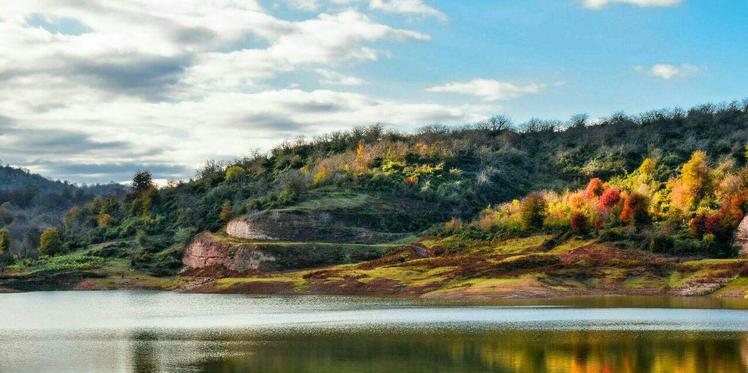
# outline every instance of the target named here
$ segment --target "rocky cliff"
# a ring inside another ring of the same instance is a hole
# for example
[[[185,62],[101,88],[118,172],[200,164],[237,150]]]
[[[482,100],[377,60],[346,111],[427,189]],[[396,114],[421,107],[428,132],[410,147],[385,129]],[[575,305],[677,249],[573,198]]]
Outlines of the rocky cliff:
[[[198,269],[209,267],[222,267],[229,271],[241,273],[241,272],[254,271],[263,269],[276,260],[274,257],[250,245],[239,245],[233,244],[216,239],[215,236],[209,233],[202,233],[194,238],[194,240],[186,247],[183,259],[183,263],[189,268]]]
[[[195,237],[191,243],[186,247],[183,258],[183,264],[190,270],[210,269],[234,273],[280,271],[285,270],[311,268],[329,265],[352,263],[381,258],[387,252],[401,246],[384,244],[378,245],[308,242],[293,242],[251,241],[208,232],[204,232]]]

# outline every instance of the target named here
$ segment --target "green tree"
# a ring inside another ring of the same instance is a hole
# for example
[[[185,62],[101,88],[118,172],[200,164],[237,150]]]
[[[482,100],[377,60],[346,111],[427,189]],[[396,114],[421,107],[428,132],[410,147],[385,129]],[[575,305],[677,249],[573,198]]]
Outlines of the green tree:
[[[140,195],[155,187],[154,186],[151,173],[145,170],[143,171],[138,171],[134,176],[132,182],[132,186],[134,194]]]
[[[62,248],[62,241],[59,234],[58,230],[55,228],[46,228],[40,236],[39,245],[38,249],[41,254],[46,255],[53,255],[60,252]]]
[[[0,256],[2,256],[7,252],[9,252],[11,239],[10,232],[6,229],[0,229]]]
[[[520,218],[523,229],[537,229],[542,228],[546,213],[546,202],[544,197],[538,193],[533,193],[524,198],[520,206]]]

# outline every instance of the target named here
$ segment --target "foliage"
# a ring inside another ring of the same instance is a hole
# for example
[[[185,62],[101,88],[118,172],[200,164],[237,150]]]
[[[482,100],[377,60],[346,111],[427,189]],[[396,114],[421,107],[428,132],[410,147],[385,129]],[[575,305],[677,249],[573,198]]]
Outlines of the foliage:
[[[54,255],[60,253],[62,249],[62,241],[59,234],[58,230],[55,228],[46,228],[42,233],[40,237],[40,241],[38,251],[43,255]]]
[[[546,212],[546,201],[542,194],[535,193],[529,195],[523,199],[520,208],[520,220],[524,229],[537,229],[542,228]]]
[[[226,222],[230,220],[233,212],[233,209],[231,204],[229,201],[225,201],[222,206],[220,212],[219,217],[222,222]]]
[[[650,217],[648,211],[648,206],[649,202],[647,198],[639,193],[633,192],[624,199],[623,209],[620,216],[621,222],[628,223],[638,226],[644,225],[650,222]]]
[[[589,232],[590,226],[587,216],[580,212],[574,212],[570,219],[570,226],[572,231],[577,234],[586,234]]]
[[[331,133],[314,139],[283,143],[267,154],[256,153],[230,162],[209,162],[190,180],[175,182],[157,190],[148,171],[138,172],[133,178],[133,192],[124,198],[88,198],[59,204],[57,217],[38,227],[61,224],[65,249],[76,250],[111,240],[136,241],[151,254],[136,263],[166,263],[154,259],[160,251],[172,252],[198,232],[221,230],[227,219],[225,205],[228,200],[235,215],[270,209],[290,209],[311,201],[318,192],[360,194],[390,202],[403,210],[419,210],[417,218],[407,212],[386,222],[387,230],[394,232],[417,232],[452,219],[462,222],[461,236],[508,236],[524,234],[530,229],[564,233],[575,228],[571,217],[588,222],[588,230],[603,234],[633,221],[643,229],[691,243],[673,247],[703,249],[728,245],[710,232],[715,239],[703,245],[705,235],[689,235],[689,221],[698,213],[722,214],[728,228],[745,210],[746,177],[744,147],[748,140],[748,105],[731,104],[720,106],[706,105],[686,111],[677,110],[647,113],[639,116],[614,115],[589,125],[578,117],[571,123],[532,121],[516,127],[503,117],[453,129],[436,124],[408,134],[385,130],[381,125]],[[10,229],[16,247],[32,246],[39,235],[17,230],[19,204],[36,204],[40,194],[17,185],[10,204],[3,204],[5,191],[0,188],[0,224],[12,219]],[[372,206],[358,206],[340,210],[346,216],[357,216]],[[646,247],[644,232],[620,234],[622,239],[636,240]],[[357,225],[376,220],[379,210],[373,209],[365,220],[350,222]],[[646,212],[653,225],[641,226]],[[417,201],[405,207],[400,204],[402,200]],[[521,197],[536,191],[535,198]],[[713,169],[710,164],[725,164]]]
[[[11,240],[10,232],[6,229],[0,229],[0,257],[2,257],[5,253],[9,253]]]

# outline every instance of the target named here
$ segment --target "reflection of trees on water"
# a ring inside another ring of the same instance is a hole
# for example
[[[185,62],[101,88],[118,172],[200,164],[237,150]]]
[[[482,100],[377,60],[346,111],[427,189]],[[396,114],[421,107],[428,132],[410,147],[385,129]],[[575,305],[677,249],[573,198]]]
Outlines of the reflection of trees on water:
[[[748,370],[748,347],[744,336],[694,333],[574,332],[537,332],[517,331],[473,334],[452,333],[420,334],[398,334],[330,335],[267,337],[237,335],[230,338],[239,343],[228,344],[223,354],[209,354],[189,365],[196,370],[215,372],[252,371],[293,371],[316,372],[343,371],[371,372],[392,371],[408,372],[417,371],[574,372],[739,372]]]

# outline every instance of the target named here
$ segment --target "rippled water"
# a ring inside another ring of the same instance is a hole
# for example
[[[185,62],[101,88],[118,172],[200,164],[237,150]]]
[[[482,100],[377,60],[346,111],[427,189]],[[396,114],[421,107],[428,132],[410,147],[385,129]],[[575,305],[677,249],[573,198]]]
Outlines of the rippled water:
[[[748,372],[748,312],[745,301],[722,302],[714,300],[666,298],[595,298],[505,302],[501,304],[458,304],[403,300],[332,297],[263,297],[119,291],[115,292],[43,292],[0,295],[0,371],[88,371],[183,372],[297,371],[320,372],[343,371],[382,371],[617,372]]]

